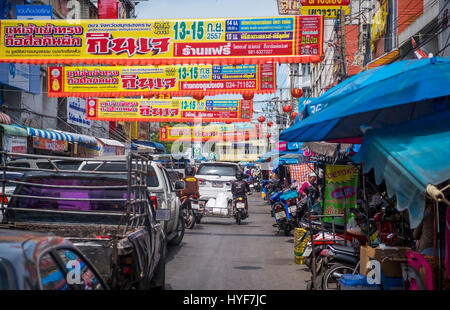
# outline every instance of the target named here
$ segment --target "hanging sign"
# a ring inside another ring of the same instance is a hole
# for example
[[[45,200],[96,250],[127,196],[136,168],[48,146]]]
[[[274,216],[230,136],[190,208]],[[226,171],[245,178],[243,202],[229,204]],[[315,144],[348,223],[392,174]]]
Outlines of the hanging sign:
[[[324,215],[331,215],[344,214],[344,205],[347,210],[347,217],[350,218],[351,214],[348,210],[351,208],[356,207],[358,178],[358,170],[356,166],[336,165],[327,165],[325,173],[325,184]],[[336,223],[344,224],[344,219],[342,218],[334,218],[335,222]],[[324,218],[324,221],[331,222],[333,218]]]
[[[331,6],[326,6],[316,5],[314,6],[301,6],[300,11],[301,15],[320,15],[324,17],[325,18],[330,18],[335,19],[340,17],[341,15],[341,10],[343,10],[346,16],[350,14],[350,10],[349,6],[339,6],[335,5]]]
[[[275,63],[231,66],[225,65],[221,66],[215,65],[194,65],[136,66],[60,67],[48,67],[48,97],[65,97],[69,96],[86,97],[113,97],[156,95],[163,94],[176,96],[197,95],[215,95],[227,93],[249,93],[253,94],[272,93],[276,91]]]
[[[257,64],[277,61],[283,63],[319,63],[323,54],[323,16],[280,16],[278,17],[201,19],[128,20],[0,20],[0,62],[47,63],[71,64],[78,63],[124,65],[205,64],[205,63],[235,65],[240,64]]]
[[[64,152],[68,150],[68,145],[67,141],[59,140],[54,140],[36,137],[33,137],[33,147],[35,148],[52,151],[60,152]]]
[[[347,6],[350,4],[350,0],[300,0],[302,6]]]
[[[86,119],[86,100],[82,98],[70,97],[68,98],[67,99],[67,123],[72,124],[80,126],[87,128],[91,128],[91,121]]]
[[[232,124],[228,125],[218,125],[196,126],[167,126],[160,128],[160,140],[163,141],[212,141],[245,140],[259,138],[261,135],[259,124]]]
[[[300,11],[300,0],[279,0],[277,1],[278,7],[278,14],[281,15],[299,15]]]
[[[247,122],[251,121],[252,115],[252,101],[242,100],[202,100],[198,101],[194,99],[133,99],[89,98],[86,104],[87,112],[86,119],[105,121],[125,121],[130,122],[134,121],[161,122],[222,122],[226,121],[237,122]]]

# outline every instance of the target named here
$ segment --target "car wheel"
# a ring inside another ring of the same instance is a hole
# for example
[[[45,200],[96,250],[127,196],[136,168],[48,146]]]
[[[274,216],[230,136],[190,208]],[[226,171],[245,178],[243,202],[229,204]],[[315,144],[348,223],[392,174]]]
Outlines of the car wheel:
[[[176,246],[180,244],[184,236],[185,230],[185,221],[183,215],[180,213],[176,229],[176,237],[175,237],[167,243],[172,246]]]

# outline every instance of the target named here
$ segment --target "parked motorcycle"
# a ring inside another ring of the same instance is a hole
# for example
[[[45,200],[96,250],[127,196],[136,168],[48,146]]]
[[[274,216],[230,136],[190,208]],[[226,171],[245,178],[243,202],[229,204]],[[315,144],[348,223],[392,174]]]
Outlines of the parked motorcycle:
[[[278,200],[272,205],[272,209],[276,222],[273,227],[278,227],[279,230],[283,230],[285,235],[288,236],[291,230],[295,227],[296,223],[295,215],[297,211],[297,192],[295,189],[292,189],[281,192],[275,192],[273,198]]]

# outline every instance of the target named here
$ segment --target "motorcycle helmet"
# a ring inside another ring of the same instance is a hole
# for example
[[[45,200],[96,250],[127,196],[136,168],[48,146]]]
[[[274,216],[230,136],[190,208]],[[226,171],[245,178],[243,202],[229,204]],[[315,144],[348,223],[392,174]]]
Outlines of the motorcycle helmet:
[[[189,166],[185,168],[185,176],[192,176],[194,175],[194,171],[193,167]]]
[[[240,180],[244,179],[245,175],[244,174],[241,170],[238,170],[236,173],[236,177],[239,181]]]

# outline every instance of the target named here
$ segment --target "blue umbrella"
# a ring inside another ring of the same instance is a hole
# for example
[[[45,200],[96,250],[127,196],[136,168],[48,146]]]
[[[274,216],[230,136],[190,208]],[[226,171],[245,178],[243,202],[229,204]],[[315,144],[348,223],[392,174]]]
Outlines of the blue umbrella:
[[[450,95],[450,58],[433,57],[419,60],[404,60],[388,65],[371,69],[354,76],[337,85],[313,101],[315,105],[323,104],[322,110],[295,124],[281,133],[280,139],[287,141],[328,141],[342,139],[362,137],[361,125],[371,126],[373,128],[379,128],[443,111],[450,109],[446,96]]]

